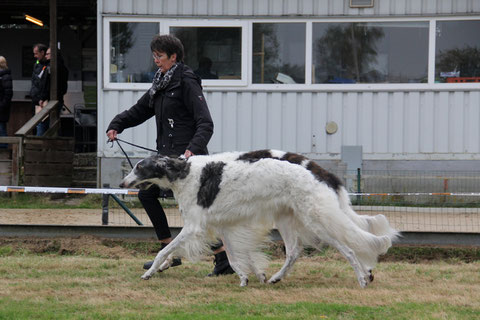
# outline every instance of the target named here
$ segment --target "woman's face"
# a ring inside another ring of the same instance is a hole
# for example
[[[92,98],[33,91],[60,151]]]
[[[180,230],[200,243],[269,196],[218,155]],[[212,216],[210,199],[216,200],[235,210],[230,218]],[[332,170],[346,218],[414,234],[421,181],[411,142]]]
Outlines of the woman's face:
[[[160,68],[162,73],[164,73],[168,71],[176,62],[176,53],[172,54],[169,58],[168,56],[165,52],[161,52],[155,51],[152,53],[154,61],[157,67]]]

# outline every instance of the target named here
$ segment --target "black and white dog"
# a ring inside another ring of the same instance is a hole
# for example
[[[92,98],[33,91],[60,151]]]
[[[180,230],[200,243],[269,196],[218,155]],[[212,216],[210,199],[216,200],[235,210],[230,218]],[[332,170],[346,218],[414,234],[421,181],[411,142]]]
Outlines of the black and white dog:
[[[247,286],[249,273],[254,273],[262,283],[266,280],[264,271],[268,262],[261,249],[267,238],[268,233],[273,227],[277,228],[284,241],[286,249],[286,260],[282,268],[268,280],[269,284],[280,281],[291,268],[305,246],[321,247],[325,243],[334,247],[342,253],[354,269],[360,286],[364,287],[373,280],[372,270],[376,264],[378,256],[386,252],[399,233],[391,227],[383,215],[369,216],[357,215],[353,210],[346,190],[339,179],[302,155],[273,150],[262,150],[244,153],[237,152],[216,154],[209,156],[192,156],[187,160],[158,156],[153,156],[140,161],[122,181],[121,187],[128,188],[138,187],[145,188],[152,184],[173,190],[184,222],[184,227],[177,237],[157,255],[151,268],[141,277],[146,280],[150,278],[155,272],[169,267],[173,256],[184,256],[193,259],[208,251],[208,244],[214,242],[219,237],[223,240],[231,266],[239,276],[241,286]]]

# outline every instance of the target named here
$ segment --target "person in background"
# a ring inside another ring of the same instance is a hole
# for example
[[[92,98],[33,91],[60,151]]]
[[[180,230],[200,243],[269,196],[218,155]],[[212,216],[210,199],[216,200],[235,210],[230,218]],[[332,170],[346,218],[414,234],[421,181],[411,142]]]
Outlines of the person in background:
[[[64,103],[64,95],[66,94],[68,87],[68,70],[65,65],[61,54],[59,50],[57,50],[57,99],[60,107],[57,110],[59,115],[61,109]],[[41,96],[46,97],[44,100],[40,100],[39,104],[36,108],[36,114],[45,107],[50,99],[50,92],[51,70],[51,50],[52,49],[48,48],[45,55],[46,61],[46,69],[48,73],[43,85],[46,86],[42,89],[46,92]],[[49,126],[49,118],[45,119],[37,125],[37,136],[41,136],[48,130]]]
[[[38,113],[46,104],[49,98],[49,76],[46,53],[48,48],[46,45],[40,43],[33,45],[33,53],[35,58],[37,59],[34,65],[32,75],[30,95],[32,100],[32,104],[34,112],[34,114]],[[37,126],[37,136],[42,136],[48,128],[48,123],[40,122]]]
[[[184,54],[184,47],[179,39],[171,35],[158,35],[153,38],[150,46],[155,64],[158,68],[153,80],[152,86],[138,101],[134,106],[114,117],[107,129],[107,137],[112,141],[117,139],[117,135],[127,128],[134,127],[155,116],[157,131],[157,150],[159,154],[167,156],[178,156],[183,155],[187,160],[190,156],[208,154],[207,145],[213,133],[213,122],[201,86],[201,79],[187,66],[183,64]],[[166,216],[162,207],[158,200],[162,191],[155,185],[148,189],[139,191],[138,197],[145,209],[153,225],[158,238],[162,244],[162,250],[172,239]],[[234,273],[228,261],[223,245],[219,242],[218,246],[212,248],[215,254],[215,268],[208,276],[215,276]],[[172,266],[181,265],[181,260],[177,257],[173,262]],[[144,264],[144,269],[149,269],[154,261],[150,261]]]
[[[199,61],[199,65],[198,69],[194,71],[201,79],[218,79],[217,75],[211,72],[211,68],[213,64],[211,59],[207,57],[201,57]]]
[[[13,95],[13,89],[12,82],[11,71],[8,67],[6,58],[0,55],[0,136],[7,136],[7,122],[9,121],[11,100]],[[8,144],[0,144],[0,148],[6,148]]]

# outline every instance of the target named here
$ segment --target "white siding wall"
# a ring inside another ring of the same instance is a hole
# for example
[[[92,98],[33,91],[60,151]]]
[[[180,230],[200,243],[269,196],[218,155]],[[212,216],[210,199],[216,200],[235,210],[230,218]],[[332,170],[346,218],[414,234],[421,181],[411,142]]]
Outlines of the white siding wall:
[[[471,13],[480,11],[480,1],[476,0],[375,0],[374,8],[349,8],[349,0],[174,0],[103,0],[102,12],[106,14],[165,15],[182,16],[186,15],[191,16],[281,16],[289,15],[316,16],[329,16],[333,15],[344,16],[355,16],[378,15],[386,16],[399,15],[425,15]]]
[[[427,160],[480,159],[480,91],[409,92],[233,92],[206,91],[206,96],[215,125],[215,133],[209,145],[210,152],[273,148],[306,154],[316,159],[339,159],[342,145],[362,145],[365,160],[396,159]],[[99,156],[122,156],[117,148],[110,149],[105,143],[105,130],[112,117],[133,105],[144,92],[138,91],[106,91],[103,95],[103,107],[99,111],[98,127],[99,131]],[[128,129],[121,135],[123,139],[155,149],[156,130],[154,120],[148,122],[133,129]],[[324,128],[328,121],[335,121],[339,127],[337,133],[328,136]],[[125,146],[133,155],[142,156],[141,150]]]
[[[211,90],[205,92],[215,124],[215,133],[209,145],[210,152],[238,150],[252,150],[262,148],[274,148],[307,154],[315,159],[340,159],[341,145],[362,145],[364,160],[431,160],[480,159],[480,91],[379,91],[331,92],[317,91],[259,92],[226,88],[225,91]],[[99,62],[102,57],[102,15],[177,16],[193,17],[200,16],[230,17],[257,16],[295,17],[302,16],[411,16],[458,15],[480,13],[480,0],[375,0],[375,8],[359,9],[350,8],[347,0],[116,0],[99,0]],[[144,91],[106,90],[99,90],[98,140],[98,156],[103,157],[123,157],[118,147],[111,148],[105,144],[105,131],[108,124],[115,115],[133,105]],[[154,121],[150,120],[145,124],[125,131],[120,138],[155,149],[156,130]],[[338,123],[338,132],[332,135],[326,135],[325,125],[329,120]],[[139,149],[124,146],[134,156],[143,156]],[[99,72],[99,84],[103,80]]]

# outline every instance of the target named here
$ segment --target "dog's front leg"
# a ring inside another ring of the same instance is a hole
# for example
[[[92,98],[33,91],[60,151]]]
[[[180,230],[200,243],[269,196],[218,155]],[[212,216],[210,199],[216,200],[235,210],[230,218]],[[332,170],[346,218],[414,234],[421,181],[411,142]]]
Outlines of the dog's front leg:
[[[183,243],[187,237],[187,233],[186,228],[183,228],[181,232],[163,249],[159,251],[159,252],[155,258],[153,263],[149,270],[144,273],[141,278],[147,280],[151,278],[154,273],[161,269],[169,256],[177,249],[177,247]]]

